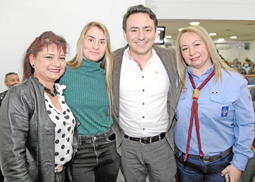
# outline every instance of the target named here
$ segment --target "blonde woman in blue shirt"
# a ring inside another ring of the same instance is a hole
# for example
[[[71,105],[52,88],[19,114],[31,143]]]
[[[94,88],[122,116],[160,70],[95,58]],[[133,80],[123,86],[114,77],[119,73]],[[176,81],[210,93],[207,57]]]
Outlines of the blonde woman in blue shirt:
[[[181,181],[207,182],[224,181],[224,175],[228,172],[231,182],[237,182],[242,171],[244,171],[248,160],[253,154],[250,149],[253,139],[254,115],[251,97],[244,80],[240,75],[232,70],[219,56],[213,42],[208,33],[202,26],[192,26],[183,29],[179,34],[176,45],[177,49],[177,65],[180,81],[178,89],[180,97],[177,108],[176,114],[178,119],[175,129],[175,140],[176,146],[175,148],[179,179]]]

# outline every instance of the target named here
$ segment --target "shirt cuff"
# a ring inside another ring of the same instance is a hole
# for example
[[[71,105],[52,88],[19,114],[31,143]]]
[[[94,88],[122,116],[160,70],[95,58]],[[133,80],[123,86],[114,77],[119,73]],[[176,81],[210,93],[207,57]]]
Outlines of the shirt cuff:
[[[249,158],[253,157],[253,153],[251,150],[246,157],[246,155],[238,154],[234,154],[233,156],[233,160],[232,158],[231,164],[238,169],[242,171],[244,171],[246,167],[247,163],[249,159]]]

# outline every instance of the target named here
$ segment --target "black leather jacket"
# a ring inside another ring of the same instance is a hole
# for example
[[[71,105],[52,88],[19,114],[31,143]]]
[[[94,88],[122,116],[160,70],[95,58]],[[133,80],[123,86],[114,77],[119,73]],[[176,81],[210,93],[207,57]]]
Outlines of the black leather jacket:
[[[27,80],[20,84],[10,88],[4,100],[0,109],[0,163],[2,171],[5,177],[6,182],[54,182],[54,167],[55,162],[54,147],[55,133],[54,129],[55,125],[49,117],[45,107],[44,88],[34,76],[30,76]],[[76,126],[73,143],[74,151],[74,155],[77,150],[78,144],[78,129]]]

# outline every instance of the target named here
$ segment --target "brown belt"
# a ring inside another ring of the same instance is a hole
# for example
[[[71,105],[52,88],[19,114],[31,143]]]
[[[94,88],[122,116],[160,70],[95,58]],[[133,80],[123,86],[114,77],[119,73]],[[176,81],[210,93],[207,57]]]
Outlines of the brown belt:
[[[232,147],[230,147],[230,148],[223,152],[221,153],[223,154],[216,154],[218,155],[204,157],[197,155],[188,154],[188,157],[194,158],[200,161],[205,162],[212,162],[218,159],[222,158],[228,154],[232,151]]]
[[[144,144],[148,144],[161,140],[165,137],[165,133],[160,133],[162,134],[151,137],[144,137],[140,138],[130,137],[126,135],[124,137],[130,140],[140,142],[138,143]]]

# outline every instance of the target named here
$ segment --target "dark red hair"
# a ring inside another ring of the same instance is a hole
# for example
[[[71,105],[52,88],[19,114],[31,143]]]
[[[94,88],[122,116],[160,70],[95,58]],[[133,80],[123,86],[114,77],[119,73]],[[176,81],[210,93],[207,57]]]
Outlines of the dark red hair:
[[[23,65],[23,81],[25,80],[34,73],[34,69],[30,64],[29,57],[32,53],[36,58],[38,53],[38,52],[43,51],[41,50],[45,47],[47,47],[51,44],[55,44],[60,52],[61,48],[64,52],[66,55],[67,44],[64,38],[61,37],[56,35],[56,34],[51,31],[48,31],[41,34],[41,35],[34,40],[27,50],[24,58]]]

